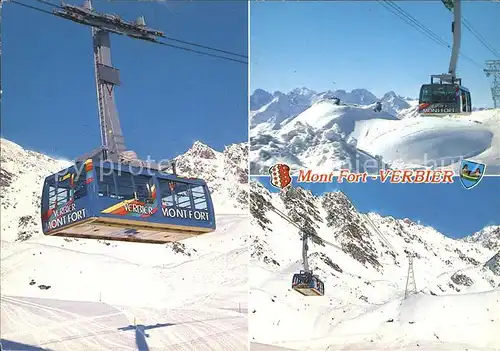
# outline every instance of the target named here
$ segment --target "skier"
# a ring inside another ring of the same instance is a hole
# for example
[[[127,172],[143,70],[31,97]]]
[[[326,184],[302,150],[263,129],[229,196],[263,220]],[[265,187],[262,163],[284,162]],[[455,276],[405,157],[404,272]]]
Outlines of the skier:
[[[335,105],[339,105],[340,103],[340,99],[336,97],[332,99],[334,100],[333,101]]]
[[[379,100],[376,104],[376,107],[374,109],[375,112],[380,112],[382,109],[382,104]]]

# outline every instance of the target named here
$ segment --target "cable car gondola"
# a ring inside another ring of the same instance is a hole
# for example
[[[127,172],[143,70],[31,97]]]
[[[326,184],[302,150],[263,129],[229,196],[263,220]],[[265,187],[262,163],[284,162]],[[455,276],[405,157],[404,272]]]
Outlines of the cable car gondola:
[[[300,273],[294,274],[292,281],[292,289],[306,296],[324,296],[324,285],[322,281],[318,277],[307,271],[300,271]]]
[[[309,268],[307,250],[308,252],[308,238],[313,235],[305,231],[302,231],[302,253],[303,265],[304,269],[294,275],[292,279],[292,289],[293,289],[303,295],[308,296],[324,296],[324,284]]]
[[[45,179],[41,203],[43,234],[56,236],[158,243],[171,242],[214,231],[215,227],[214,211],[209,189],[202,179],[183,178],[173,174],[157,172],[126,165],[110,163],[94,165],[94,160],[90,159],[83,163],[79,163]]]
[[[420,114],[428,116],[453,116],[470,115],[472,111],[471,95],[468,89],[456,83],[435,83],[431,79],[431,84],[425,84],[420,88],[418,111]]]
[[[319,277],[313,274],[312,270],[309,269],[308,256],[307,252],[308,250],[308,241],[309,237],[315,238],[319,243],[328,245],[342,251],[342,248],[323,239],[316,234],[299,225],[291,218],[279,210],[271,204],[267,204],[267,208],[300,230],[302,241],[302,260],[304,269],[293,275],[292,282],[292,289],[306,296],[323,296],[325,292],[324,284]]]

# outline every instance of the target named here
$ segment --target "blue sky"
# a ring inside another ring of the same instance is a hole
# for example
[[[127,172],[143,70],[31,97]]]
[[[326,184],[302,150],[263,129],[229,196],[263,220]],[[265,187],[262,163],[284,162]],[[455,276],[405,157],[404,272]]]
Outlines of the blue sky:
[[[112,34],[112,64],[120,70],[122,84],[116,91],[117,106],[127,147],[136,151],[142,159],[149,155],[156,160],[173,157],[186,151],[197,139],[220,151],[228,144],[247,141],[248,65],[200,55]],[[56,156],[72,159],[92,150],[101,144],[99,131],[92,51],[91,28],[12,4],[6,3],[3,9],[2,33],[3,37],[3,71],[2,136],[27,148]],[[187,2],[175,1],[167,4],[147,2],[123,2],[93,1],[97,11],[116,13],[126,20],[134,20],[139,15],[144,15],[148,26],[161,30],[168,36],[247,55],[248,4],[241,2]],[[42,4],[29,0],[19,0],[35,6],[47,8]],[[83,4],[83,1],[69,0],[70,4]]]
[[[320,184],[296,183],[296,177],[293,181],[293,184],[312,191],[316,195],[337,190],[343,191],[351,200],[359,212],[376,212],[383,216],[392,216],[396,218],[409,218],[422,224],[431,226],[445,235],[454,238],[458,238],[472,234],[488,225],[500,225],[500,201],[498,197],[500,193],[500,177],[484,177],[477,186],[469,190],[462,187],[457,176],[454,183],[448,184],[392,184],[368,179],[367,183],[352,184],[346,183],[334,183]],[[279,192],[269,182],[269,177],[252,177],[252,179],[260,181],[265,187],[273,192]]]
[[[379,96],[391,90],[403,96],[418,97],[419,86],[430,81],[430,74],[447,73],[451,51],[440,46],[406,23],[376,1],[332,1],[328,2],[256,2],[251,4],[251,91],[260,88],[270,91],[280,90],[286,92],[302,86],[321,91],[325,90],[365,88]],[[492,106],[489,80],[482,71],[485,60],[496,58],[462,25],[463,32],[461,49],[463,53],[478,63],[479,67],[462,58],[458,62],[458,75],[463,78],[463,85],[472,90],[474,106]],[[466,1],[461,4],[463,16],[482,37],[500,53],[500,4],[495,2]],[[440,1],[396,1],[398,5],[424,25],[451,44],[451,27],[452,15]]]

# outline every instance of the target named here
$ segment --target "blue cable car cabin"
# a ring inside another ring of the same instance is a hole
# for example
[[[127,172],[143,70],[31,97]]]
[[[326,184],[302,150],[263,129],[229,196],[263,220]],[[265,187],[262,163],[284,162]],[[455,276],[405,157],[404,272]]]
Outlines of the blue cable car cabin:
[[[324,296],[324,285],[322,281],[316,276],[309,272],[303,271],[299,273],[294,274],[292,281],[292,289],[293,289],[303,295],[308,296]]]
[[[44,183],[41,204],[43,234],[56,236],[158,243],[173,242],[214,231],[216,227],[213,205],[207,184],[201,179],[188,178],[115,163],[104,163],[96,167],[90,159],[46,178]]]
[[[437,84],[426,84],[421,87],[419,98],[418,113],[424,115],[441,117],[450,115],[453,116],[468,115],[472,112],[471,95],[468,89],[457,84]]]

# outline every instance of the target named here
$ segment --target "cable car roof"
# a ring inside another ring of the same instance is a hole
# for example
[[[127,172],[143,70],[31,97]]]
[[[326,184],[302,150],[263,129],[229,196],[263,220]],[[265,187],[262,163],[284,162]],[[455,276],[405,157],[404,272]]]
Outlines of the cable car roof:
[[[175,181],[188,183],[198,185],[206,185],[205,180],[197,178],[190,177],[168,173],[162,172],[154,169],[142,168],[130,165],[125,164],[106,162],[101,163],[97,166],[107,169],[113,169],[119,171],[127,172],[131,173],[136,176],[142,175],[145,176],[155,176],[160,179],[172,180]],[[73,171],[77,171],[78,167],[75,165],[71,165],[71,166],[57,173],[57,175],[62,176]],[[48,177],[52,177],[52,175]]]
[[[421,90],[425,88],[431,88],[431,89],[435,87],[436,88],[445,86],[449,86],[458,87],[460,91],[471,92],[465,87],[457,84],[443,83],[436,83],[432,84],[428,83],[430,84],[424,84],[421,86]]]

